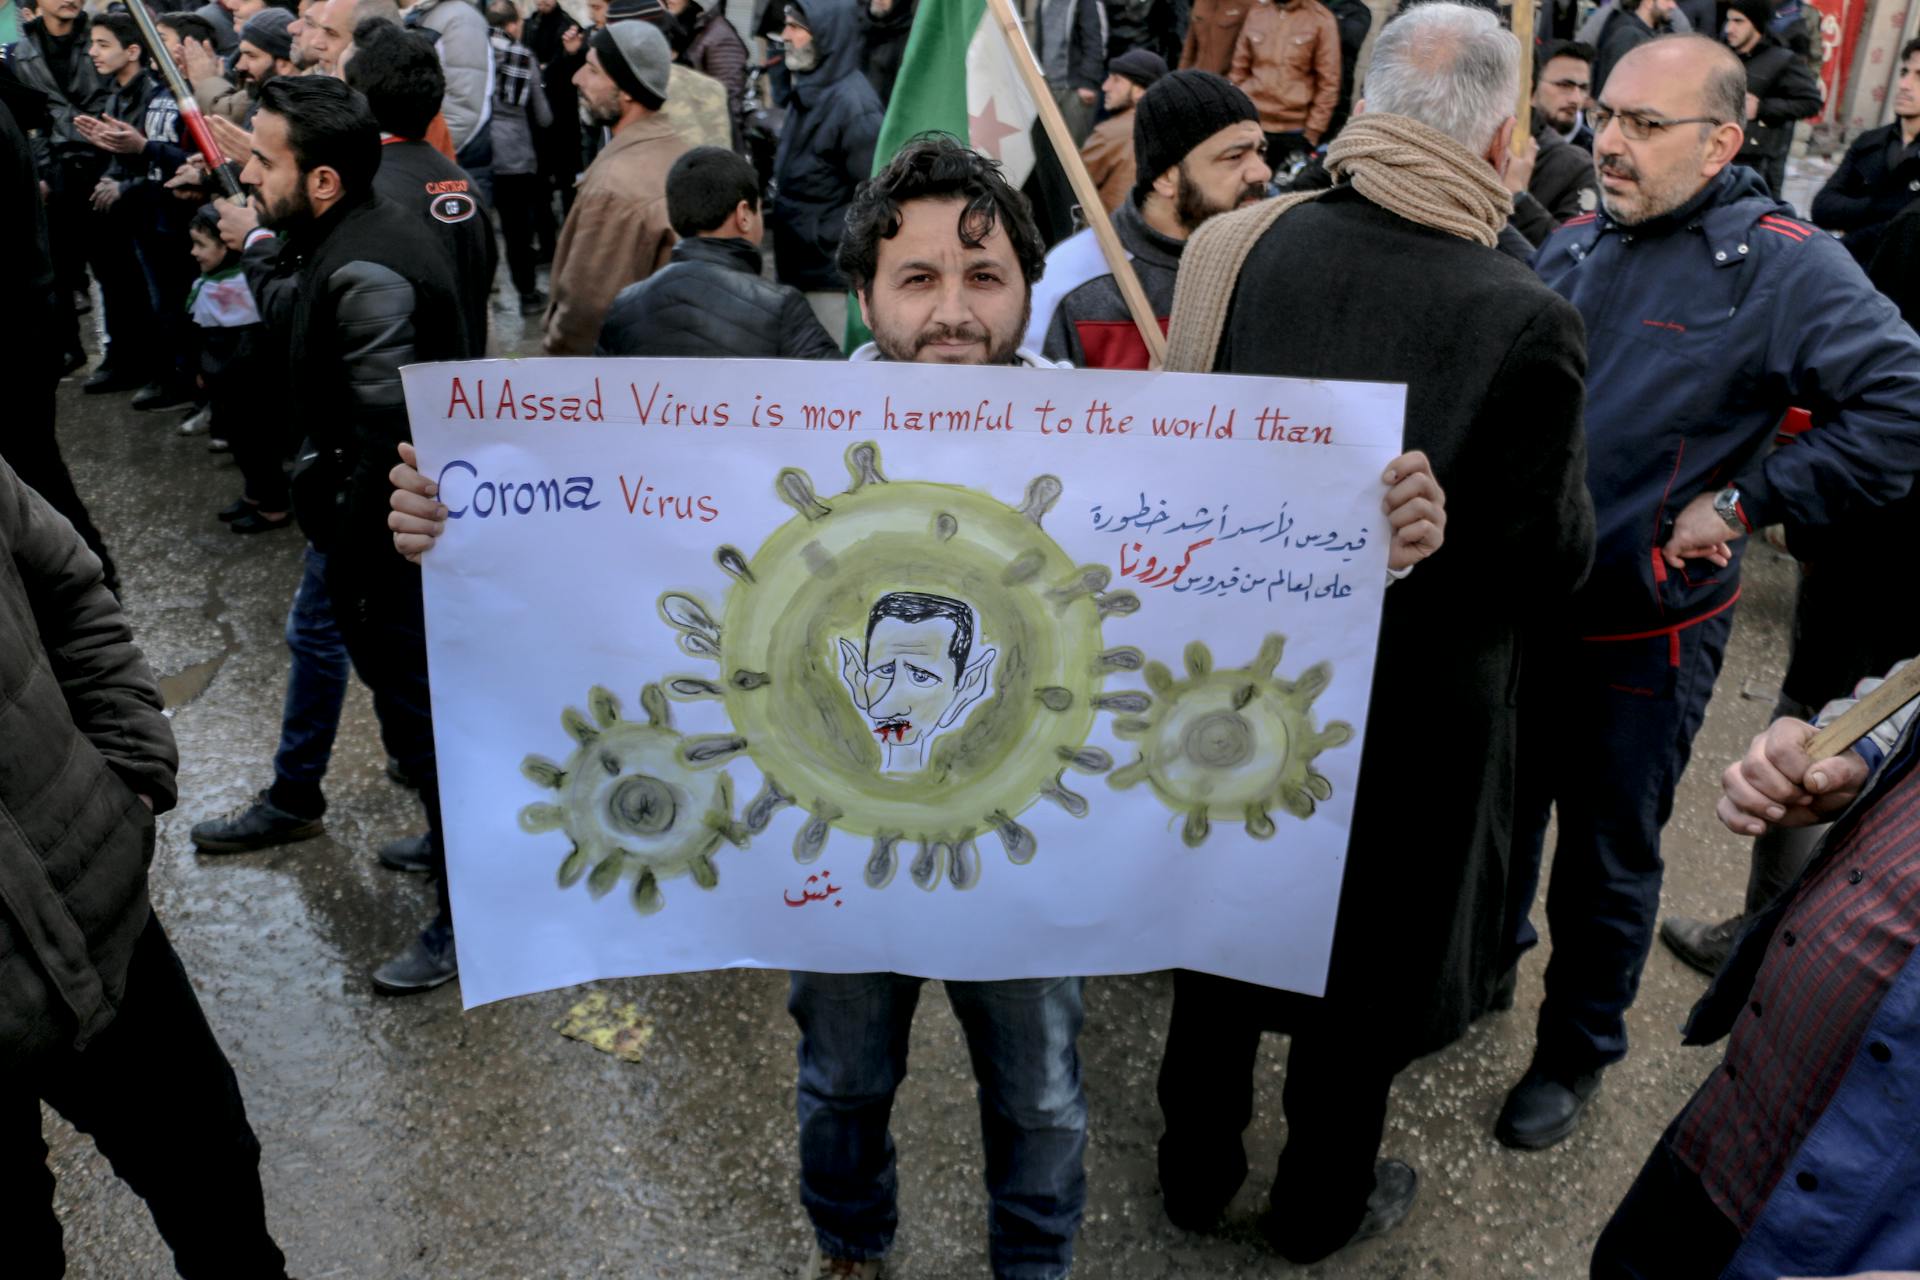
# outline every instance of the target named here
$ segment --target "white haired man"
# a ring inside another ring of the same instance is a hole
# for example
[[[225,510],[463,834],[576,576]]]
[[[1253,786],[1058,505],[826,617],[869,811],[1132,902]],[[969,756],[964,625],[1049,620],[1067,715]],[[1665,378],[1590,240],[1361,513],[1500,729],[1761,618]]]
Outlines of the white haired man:
[[[1247,1174],[1242,1134],[1252,1115],[1252,1068],[1263,1030],[1292,1032],[1284,1101],[1289,1129],[1262,1228],[1283,1255],[1304,1264],[1395,1226],[1412,1207],[1418,1177],[1405,1163],[1378,1159],[1392,1078],[1413,1059],[1449,1044],[1497,1000],[1508,944],[1502,896],[1515,791],[1515,687],[1523,630],[1534,611],[1569,596],[1586,573],[1594,538],[1581,429],[1585,355],[1579,316],[1520,263],[1493,247],[1512,207],[1501,174],[1510,145],[1519,44],[1486,9],[1440,2],[1412,8],[1381,31],[1368,77],[1366,105],[1329,149],[1332,190],[1267,202],[1206,221],[1186,246],[1170,329],[1167,368],[1406,384],[1405,448],[1425,452],[1446,495],[1445,546],[1387,593],[1359,786],[1363,798],[1353,824],[1324,997],[1316,1000],[1182,971],[1158,1091],[1167,1126],[1159,1152],[1168,1215],[1191,1230],[1212,1227]],[[1443,724],[1448,745],[1408,767],[1405,743],[1427,740]],[[1488,590],[1487,565],[1494,564],[1525,591]],[[1314,300],[1313,305],[1273,307],[1274,296]]]

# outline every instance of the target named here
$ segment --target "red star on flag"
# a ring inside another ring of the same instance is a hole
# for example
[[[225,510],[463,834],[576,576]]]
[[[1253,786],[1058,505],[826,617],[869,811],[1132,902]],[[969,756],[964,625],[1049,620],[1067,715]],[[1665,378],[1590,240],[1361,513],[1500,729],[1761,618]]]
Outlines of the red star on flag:
[[[969,116],[969,141],[975,149],[988,155],[997,161],[1004,160],[1001,144],[1006,138],[1017,135],[1022,131],[1016,126],[1004,123],[999,118],[994,100],[990,97],[983,105],[980,112]]]

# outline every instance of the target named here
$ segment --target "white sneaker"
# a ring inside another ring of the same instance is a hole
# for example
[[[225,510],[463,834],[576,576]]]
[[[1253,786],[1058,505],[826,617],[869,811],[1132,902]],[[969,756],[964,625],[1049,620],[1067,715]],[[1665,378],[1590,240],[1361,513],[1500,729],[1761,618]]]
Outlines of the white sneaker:
[[[180,422],[177,429],[181,436],[192,436],[209,430],[211,417],[210,406],[203,406]]]

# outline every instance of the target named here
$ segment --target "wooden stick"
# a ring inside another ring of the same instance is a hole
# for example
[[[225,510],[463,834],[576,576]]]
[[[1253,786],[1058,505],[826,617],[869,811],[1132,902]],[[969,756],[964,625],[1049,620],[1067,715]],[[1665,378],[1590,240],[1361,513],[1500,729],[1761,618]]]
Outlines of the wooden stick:
[[[1808,756],[1815,761],[1831,758],[1848,749],[1908,702],[1920,696],[1920,659],[1914,659],[1858,701],[1853,707],[1818,732],[1807,743]]]
[[[1518,156],[1532,135],[1532,119],[1533,75],[1535,60],[1535,0],[1513,0],[1511,15],[1512,31],[1521,42],[1516,127],[1512,136],[1512,152]]]
[[[1046,134],[1087,219],[1149,353],[1150,368],[1159,369],[1165,360],[1165,337],[1123,246],[1112,226],[1097,189],[1085,167],[1043,75],[1026,40],[1024,29],[1009,0],[987,0],[1007,43],[1011,58],[1038,110]]]

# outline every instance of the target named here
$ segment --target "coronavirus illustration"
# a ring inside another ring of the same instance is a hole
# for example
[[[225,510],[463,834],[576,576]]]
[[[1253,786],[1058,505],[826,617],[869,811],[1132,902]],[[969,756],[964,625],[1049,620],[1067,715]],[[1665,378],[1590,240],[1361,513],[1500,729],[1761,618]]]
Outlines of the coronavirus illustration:
[[[688,737],[673,730],[669,704],[659,685],[648,685],[640,691],[646,722],[625,720],[615,694],[597,685],[588,695],[591,718],[570,707],[561,716],[563,727],[578,745],[562,764],[539,755],[527,755],[520,769],[529,780],[560,793],[557,802],[531,803],[521,810],[518,823],[529,834],[562,830],[573,844],[557,871],[560,885],[568,888],[585,877],[589,893],[601,898],[625,878],[632,877],[631,903],[645,915],[665,905],[659,881],[689,874],[705,890],[714,888],[719,878],[712,858],[725,841],[744,846],[748,834],[733,818],[730,776],[715,766],[736,748],[732,738]]]
[[[1164,805],[1185,816],[1182,838],[1194,848],[1206,840],[1212,821],[1242,822],[1249,835],[1265,839],[1276,832],[1271,812],[1276,807],[1304,820],[1332,793],[1331,784],[1311,766],[1319,753],[1350,741],[1352,726],[1335,720],[1316,730],[1311,715],[1312,702],[1331,684],[1332,670],[1327,663],[1314,664],[1292,682],[1276,676],[1286,639],[1269,634],[1248,667],[1216,670],[1207,646],[1197,640],[1185,648],[1186,679],[1177,680],[1162,662],[1148,662],[1143,673],[1153,699],[1147,714],[1117,720],[1116,734],[1138,743],[1139,757],[1109,775],[1111,786],[1125,788],[1146,780]]]
[[[863,879],[877,889],[890,883],[903,860],[918,886],[969,888],[982,876],[976,840],[991,832],[1014,864],[1030,862],[1039,842],[1018,817],[1043,798],[1078,818],[1089,803],[1067,784],[1066,772],[1104,773],[1112,757],[1087,743],[1099,711],[1139,715],[1152,707],[1145,692],[1105,690],[1107,677],[1141,669],[1139,649],[1103,645],[1103,622],[1139,609],[1136,595],[1110,589],[1106,567],[1076,564],[1041,525],[1063,490],[1051,474],[1033,478],[1016,506],[976,489],[929,481],[888,481],[876,445],[861,441],[844,454],[852,482],[844,492],[822,496],[808,473],[781,470],[773,490],[795,512],[750,555],[723,545],[714,558],[730,580],[718,610],[691,590],[667,591],[658,606],[684,653],[716,663],[719,676],[677,675],[663,681],[668,697],[721,701],[734,737],[701,748],[722,756],[743,751],[760,770],[764,783],[742,813],[748,832],[762,832],[780,807],[797,804],[806,812],[792,849],[802,864],[818,859],[834,829],[871,839]]]

